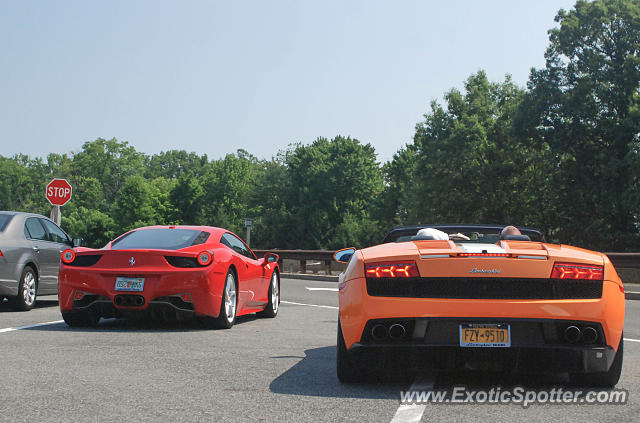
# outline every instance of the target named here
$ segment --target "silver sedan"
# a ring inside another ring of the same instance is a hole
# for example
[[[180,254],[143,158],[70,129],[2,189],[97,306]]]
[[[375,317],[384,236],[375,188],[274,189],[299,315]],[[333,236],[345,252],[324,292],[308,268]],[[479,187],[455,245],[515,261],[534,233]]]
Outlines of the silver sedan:
[[[73,246],[73,242],[65,232],[52,221],[41,215],[17,212],[0,211],[0,302],[5,296],[14,308],[20,310],[30,310],[34,306],[37,295],[57,294],[58,274],[61,252]]]

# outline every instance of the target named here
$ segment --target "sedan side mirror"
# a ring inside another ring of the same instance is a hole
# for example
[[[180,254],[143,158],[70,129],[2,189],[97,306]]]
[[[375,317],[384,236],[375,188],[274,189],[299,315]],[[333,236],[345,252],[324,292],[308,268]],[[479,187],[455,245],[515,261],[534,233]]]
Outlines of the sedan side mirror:
[[[355,252],[357,250],[353,247],[343,249],[339,250],[334,253],[334,260],[340,263],[348,263],[351,258]]]
[[[265,263],[273,263],[278,261],[279,260],[279,256],[276,254],[271,252],[267,252],[266,254],[265,252],[264,259]]]
[[[74,238],[73,241],[73,247],[84,247],[85,245],[85,240],[82,238]]]

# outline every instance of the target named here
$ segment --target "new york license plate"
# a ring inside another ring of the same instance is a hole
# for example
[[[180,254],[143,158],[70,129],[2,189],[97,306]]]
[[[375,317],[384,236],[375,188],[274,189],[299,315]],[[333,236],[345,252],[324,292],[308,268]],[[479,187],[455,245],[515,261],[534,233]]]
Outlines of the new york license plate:
[[[143,278],[118,277],[117,277],[116,276],[115,287],[115,291],[132,291],[139,292],[143,291],[144,287],[144,283],[145,279]]]
[[[473,323],[459,324],[460,344],[461,347],[511,347],[510,329],[510,325],[506,324],[493,324]]]

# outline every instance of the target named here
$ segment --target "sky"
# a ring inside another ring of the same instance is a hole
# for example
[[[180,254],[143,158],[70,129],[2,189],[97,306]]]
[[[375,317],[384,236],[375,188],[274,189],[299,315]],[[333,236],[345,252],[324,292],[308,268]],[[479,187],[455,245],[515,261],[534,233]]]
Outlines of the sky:
[[[7,157],[19,153],[42,157],[50,153],[80,152],[83,143],[100,138],[124,140],[146,154],[180,148],[217,159],[242,148],[262,159],[269,159],[297,141],[307,144],[319,137],[350,136],[375,147],[380,162],[389,161],[397,150],[412,141],[415,125],[422,120],[432,100],[442,101],[443,93],[454,87],[461,88],[470,74],[485,69],[490,80],[501,82],[508,73],[518,85],[525,86],[531,67],[543,67],[549,31],[559,8],[571,9],[575,2],[562,0],[428,1],[135,1],[44,1],[0,0],[0,154]]]

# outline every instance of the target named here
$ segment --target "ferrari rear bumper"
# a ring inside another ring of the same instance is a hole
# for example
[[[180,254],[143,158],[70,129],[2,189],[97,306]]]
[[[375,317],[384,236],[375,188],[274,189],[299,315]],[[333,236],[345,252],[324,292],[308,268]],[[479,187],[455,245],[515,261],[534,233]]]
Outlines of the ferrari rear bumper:
[[[156,298],[145,304],[143,296],[132,294],[120,294],[115,296],[113,301],[104,296],[94,295],[86,295],[80,300],[73,300],[73,311],[88,311],[95,315],[106,318],[115,317],[131,317],[150,318],[160,320],[183,320],[195,316],[193,303],[185,301],[178,295],[161,297]],[[138,301],[143,301],[143,304],[137,304]],[[122,302],[116,301],[123,298]],[[145,308],[141,308],[144,304]]]

